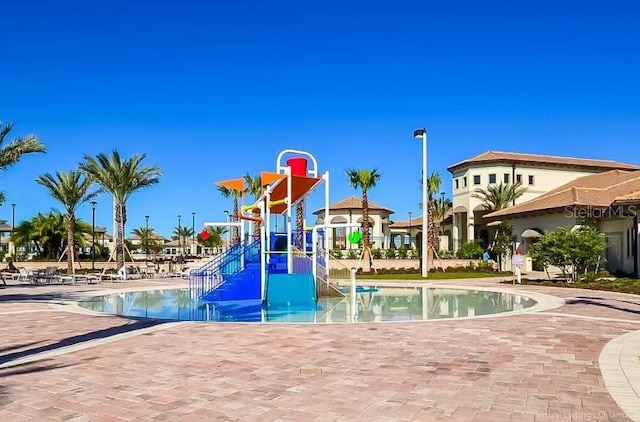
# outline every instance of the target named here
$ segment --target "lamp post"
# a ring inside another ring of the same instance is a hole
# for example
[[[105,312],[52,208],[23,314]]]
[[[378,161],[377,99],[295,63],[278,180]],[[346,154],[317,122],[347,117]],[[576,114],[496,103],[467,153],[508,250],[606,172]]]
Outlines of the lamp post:
[[[10,236],[12,236],[14,231],[15,225],[15,210],[16,204],[14,203],[11,204],[12,208],[12,224]],[[17,255],[17,250],[15,244],[14,245],[14,255],[18,256]]]
[[[409,246],[411,246],[411,237],[412,219],[412,212],[410,211],[408,212],[409,230]]]
[[[228,241],[227,246],[226,244],[227,249],[231,246],[232,236],[231,231],[232,231],[231,227],[227,226],[227,235]],[[226,215],[226,222],[229,223],[230,221],[230,213],[228,210],[224,210],[224,214]],[[277,217],[276,219],[276,233],[277,231]]]
[[[196,213],[194,212],[192,212],[192,237],[191,248],[193,248],[194,249],[190,251],[192,256],[196,255],[195,252],[195,217]]]
[[[423,278],[427,278],[429,269],[428,256],[428,197],[427,174],[427,132],[426,128],[414,130],[414,138],[418,139],[422,139],[422,231],[421,254],[422,254],[421,261],[421,274]]]
[[[178,229],[177,233],[178,237],[178,249],[180,252],[181,255],[181,216],[180,214],[176,217],[178,217]]]
[[[91,201],[92,209],[92,245],[91,249],[92,265],[92,271],[95,271],[95,211],[97,203],[96,201]]]
[[[149,215],[145,215],[145,264],[148,268],[149,245]]]

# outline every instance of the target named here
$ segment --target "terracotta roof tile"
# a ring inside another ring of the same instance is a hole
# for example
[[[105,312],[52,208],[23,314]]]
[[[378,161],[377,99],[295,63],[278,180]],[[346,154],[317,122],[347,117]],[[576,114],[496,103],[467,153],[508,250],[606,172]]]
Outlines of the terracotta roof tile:
[[[559,165],[577,168],[596,168],[604,171],[617,169],[624,170],[640,170],[640,165],[631,164],[608,160],[580,158],[560,156],[519,153],[495,151],[487,151],[478,155],[454,164],[447,169],[452,173],[457,169],[475,163],[488,163],[501,162],[531,164],[531,163],[553,165]]]
[[[350,210],[348,209],[358,210],[362,209],[362,199],[355,196],[351,196],[341,200],[330,205],[330,211],[337,210]],[[368,202],[369,206],[369,210],[378,210],[387,211],[391,214],[394,211],[369,200]],[[312,213],[316,215],[322,213],[324,210],[324,208],[320,208]]]
[[[635,200],[640,200],[640,171],[631,171],[613,170],[607,172],[581,177],[549,192],[524,203],[488,214],[484,217],[491,218],[502,217],[560,208],[585,206],[596,207],[607,207],[616,202]]]
[[[410,223],[408,220],[395,221],[389,226],[392,228],[401,228],[418,227],[422,227],[422,217],[421,213],[418,217],[412,218]],[[448,210],[444,216],[444,220],[452,216],[453,213],[452,210]]]

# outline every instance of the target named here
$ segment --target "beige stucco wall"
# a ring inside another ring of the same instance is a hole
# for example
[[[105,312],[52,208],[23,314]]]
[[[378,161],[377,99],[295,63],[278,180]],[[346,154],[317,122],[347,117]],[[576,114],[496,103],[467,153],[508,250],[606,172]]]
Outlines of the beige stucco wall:
[[[633,225],[633,218],[625,218],[623,219],[602,220],[598,225],[599,230],[611,237],[607,242],[611,243],[615,242],[614,237],[619,237],[620,255],[619,257],[622,263],[622,267],[621,270],[626,273],[631,273],[634,271],[633,252],[632,250],[633,246],[631,230]],[[615,254],[614,248],[611,248],[607,251],[605,251],[605,258],[612,260],[615,258],[609,254]],[[611,265],[607,265],[610,270],[616,270],[616,268],[612,268]]]
[[[385,249],[389,248],[389,212],[381,210],[369,210],[369,216],[372,221],[373,219],[372,232],[372,242],[371,247],[375,249],[376,248]],[[331,211],[328,221],[324,218],[324,212],[320,211],[317,216],[319,218],[323,218],[327,224],[343,219],[350,223],[357,223],[362,216],[361,210],[352,210],[350,215],[349,210],[337,210],[335,211]],[[335,229],[332,229],[330,235],[331,239],[334,237]],[[347,248],[352,247],[347,241]],[[350,229],[345,229],[347,234],[350,232]],[[382,239],[384,235],[385,237],[384,243]]]
[[[504,174],[509,174],[509,182],[513,184],[511,166],[503,165],[477,165],[454,174],[452,182],[453,194],[453,208],[462,207],[469,211],[482,209],[482,201],[471,196],[478,188],[486,188],[489,184],[489,174],[496,174],[496,184],[504,181]],[[580,177],[595,173],[591,171],[583,171],[571,169],[551,168],[517,165],[515,172],[516,176],[521,174],[523,186],[527,188],[527,192],[515,202],[522,203],[535,198],[549,191],[565,184]],[[480,175],[480,185],[473,185],[474,175]],[[530,175],[534,176],[534,184],[529,186],[528,181]],[[455,189],[456,178],[459,182],[459,188]],[[462,185],[465,176],[467,180],[467,186]]]

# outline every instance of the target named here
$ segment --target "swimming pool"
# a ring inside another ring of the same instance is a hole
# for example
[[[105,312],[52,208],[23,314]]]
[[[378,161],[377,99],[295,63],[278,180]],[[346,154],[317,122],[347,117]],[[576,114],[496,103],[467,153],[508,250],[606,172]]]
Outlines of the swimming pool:
[[[218,303],[206,303],[199,300],[193,291],[186,289],[170,289],[119,293],[92,297],[78,303],[87,310],[123,316],[185,321],[242,322],[266,322],[325,323],[346,322],[350,320],[350,297],[319,299],[316,309],[299,309],[293,308],[263,309],[259,301],[241,301]],[[375,287],[366,289],[357,294],[357,322],[426,320],[470,317],[522,310],[536,305],[537,301],[527,296],[506,292],[428,287]]]

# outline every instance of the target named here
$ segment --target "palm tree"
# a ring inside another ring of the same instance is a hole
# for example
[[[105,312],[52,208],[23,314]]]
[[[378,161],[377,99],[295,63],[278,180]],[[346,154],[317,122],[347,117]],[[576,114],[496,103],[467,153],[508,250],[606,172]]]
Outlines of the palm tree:
[[[8,136],[14,126],[11,122],[4,124],[0,121],[0,171],[4,171],[18,162],[23,155],[32,153],[45,152],[45,148],[35,135],[29,135],[8,140]],[[0,192],[0,205],[4,202],[5,198],[4,193]]]
[[[218,226],[213,228],[209,227],[207,228],[208,236],[205,240],[200,232],[197,236],[198,243],[206,247],[218,250],[222,246],[223,240],[223,235],[227,233],[227,227]]]
[[[152,246],[157,244],[157,240],[153,236],[153,229],[144,227],[140,227],[132,229],[132,234],[140,239],[140,246],[142,250],[143,250],[145,254],[149,254],[150,250],[151,250]]]
[[[49,259],[57,259],[57,256],[62,252],[65,236],[66,238],[64,217],[58,212],[51,211],[47,215],[39,213],[32,221],[34,232],[34,238],[39,240],[44,256]]]
[[[443,206],[441,206],[442,210],[438,209],[437,201],[435,197],[441,191],[442,185],[442,178],[439,172],[434,171],[429,175],[427,177],[427,211],[428,219],[427,236],[428,248],[427,252],[429,261],[433,260],[434,253],[437,243],[440,223],[443,218],[446,211]],[[422,180],[420,180],[420,187],[422,190]],[[423,208],[421,204],[419,208]]]
[[[193,229],[189,227],[183,226],[178,227],[176,226],[173,231],[172,236],[172,240],[180,240],[183,248],[186,248],[187,240],[192,237],[194,233]]]
[[[135,154],[128,159],[123,159],[117,150],[113,150],[111,156],[101,153],[94,157],[84,154],[84,162],[80,164],[80,170],[101,186],[101,190],[110,194],[113,198],[117,228],[116,245],[116,256],[119,269],[125,265],[125,251],[124,242],[126,218],[126,203],[136,191],[149,187],[158,183],[162,172],[157,166],[143,166],[142,161],[146,158],[146,154]]]
[[[521,185],[521,183],[510,184],[500,182],[502,183],[489,185],[486,189],[478,188],[471,196],[480,200],[481,200],[485,209],[490,212],[497,211],[508,207],[525,193],[527,192],[527,188]]]
[[[249,173],[244,176],[246,186],[245,193],[252,195],[256,202],[262,194],[263,189],[261,177],[260,175],[255,176],[251,176]],[[254,239],[259,239],[260,237],[261,224],[257,220],[254,223]],[[253,212],[254,216],[258,217],[260,212],[259,209],[254,209]]]
[[[218,186],[218,191],[226,198],[232,197],[233,201],[233,208],[232,221],[236,222],[239,209],[239,199],[242,194],[242,192],[222,186]],[[240,241],[239,227],[235,226],[233,228],[231,243],[231,246],[238,244]]]
[[[58,255],[63,251],[66,243],[67,235],[67,226],[64,215],[56,211],[52,211],[47,214],[40,213],[29,220],[20,222],[16,227],[11,237],[11,241],[17,245],[33,243],[39,256],[48,259],[58,259]],[[76,218],[74,230],[74,244],[83,246],[86,242],[85,235],[91,233],[92,225]]]
[[[55,176],[48,173],[39,177],[36,182],[46,188],[51,196],[62,204],[65,211],[64,217],[66,225],[67,237],[67,273],[70,274],[74,273],[75,238],[76,212],[78,208],[82,203],[86,202],[94,197],[96,193],[88,193],[92,182],[81,173],[76,171],[69,171],[67,172],[57,172]]]
[[[368,191],[376,186],[381,177],[381,173],[379,173],[377,168],[372,169],[347,169],[346,173],[349,179],[349,184],[355,189],[360,189],[362,193],[363,243],[363,258],[364,264],[363,271],[367,272],[371,270],[371,256],[370,245],[369,222],[369,214]]]
[[[11,235],[11,241],[16,245],[21,245],[28,244],[33,241],[35,245],[38,255],[41,254],[41,249],[40,245],[39,238],[36,238],[35,233],[34,225],[32,221],[22,221],[13,229],[13,233]]]

